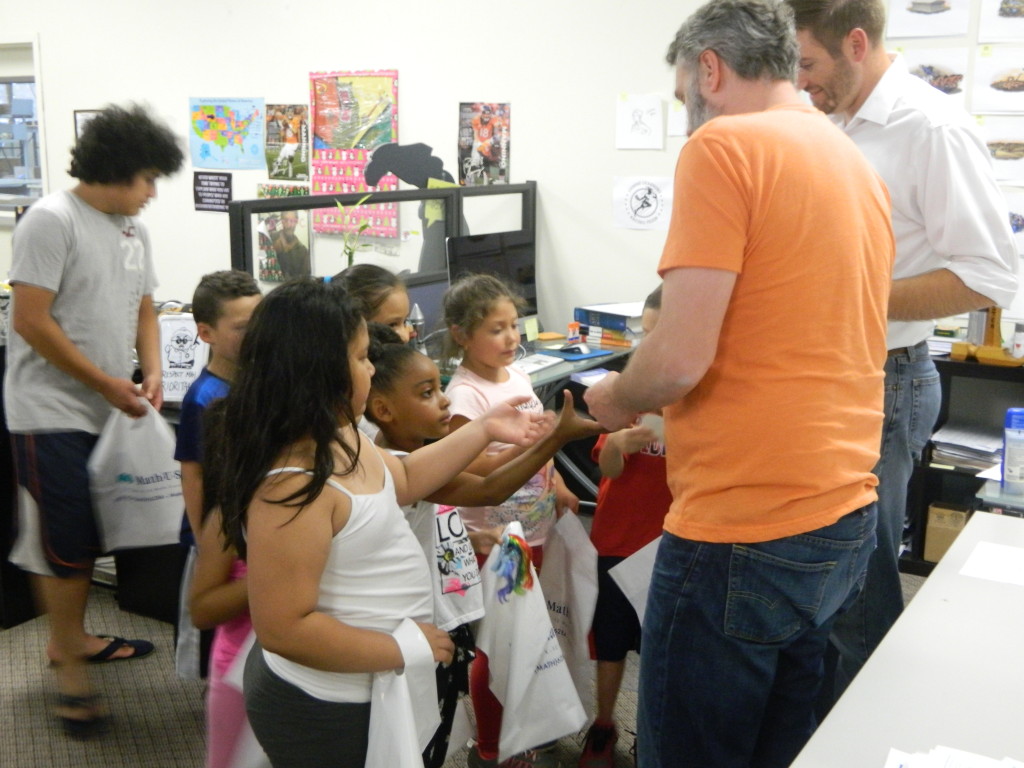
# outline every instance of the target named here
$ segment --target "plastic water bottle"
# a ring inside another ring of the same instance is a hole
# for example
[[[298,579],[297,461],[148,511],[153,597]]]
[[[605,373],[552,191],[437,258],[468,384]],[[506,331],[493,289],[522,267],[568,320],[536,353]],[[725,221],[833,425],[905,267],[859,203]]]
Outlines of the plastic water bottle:
[[[1002,473],[1002,490],[1007,494],[1024,495],[1024,408],[1011,408],[1007,410],[1004,425],[1004,439]]]
[[[407,320],[415,335],[413,342],[416,349],[421,352],[425,350],[424,340],[425,324],[426,326],[425,318],[418,304],[414,303],[411,309]]]

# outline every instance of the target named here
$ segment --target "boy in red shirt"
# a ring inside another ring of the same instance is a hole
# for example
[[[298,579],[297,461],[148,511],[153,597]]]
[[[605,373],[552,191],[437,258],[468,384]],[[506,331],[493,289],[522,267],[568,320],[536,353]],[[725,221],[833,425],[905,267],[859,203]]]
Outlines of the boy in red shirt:
[[[602,473],[591,534],[592,541],[598,552],[599,594],[592,627],[592,641],[597,663],[597,712],[578,763],[579,768],[613,768],[614,748],[618,737],[614,719],[615,704],[624,672],[626,655],[629,650],[639,650],[641,627],[635,611],[608,571],[659,536],[672,499],[666,478],[665,451],[662,434],[646,417],[632,427],[601,436],[592,451]],[[657,320],[661,304],[661,287],[646,297],[641,324],[645,333],[650,332]]]

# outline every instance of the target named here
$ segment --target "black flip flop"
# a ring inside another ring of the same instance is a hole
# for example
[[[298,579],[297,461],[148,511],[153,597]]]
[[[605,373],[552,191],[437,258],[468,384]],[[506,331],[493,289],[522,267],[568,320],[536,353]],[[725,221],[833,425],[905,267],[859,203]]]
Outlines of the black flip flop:
[[[56,694],[55,705],[60,708],[78,710],[87,710],[93,714],[88,718],[75,718],[57,714],[57,717],[60,721],[66,735],[78,739],[87,739],[107,733],[109,726],[109,721],[107,716],[95,712],[99,696],[95,694],[79,696],[64,694]]]
[[[141,658],[149,654],[154,650],[154,646],[151,642],[144,640],[127,640],[123,638],[112,636],[99,636],[107,638],[111,641],[102,650],[84,659],[90,663],[101,663],[117,661],[124,661]],[[133,653],[128,656],[113,656],[117,651],[125,647],[132,647]]]

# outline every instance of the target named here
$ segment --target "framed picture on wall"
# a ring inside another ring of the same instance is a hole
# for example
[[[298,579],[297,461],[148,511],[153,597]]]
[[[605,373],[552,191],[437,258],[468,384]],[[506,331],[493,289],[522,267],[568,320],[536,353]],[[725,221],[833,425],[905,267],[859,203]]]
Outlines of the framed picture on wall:
[[[80,138],[85,127],[88,122],[99,114],[101,110],[74,110],[74,115],[75,135],[76,141]]]

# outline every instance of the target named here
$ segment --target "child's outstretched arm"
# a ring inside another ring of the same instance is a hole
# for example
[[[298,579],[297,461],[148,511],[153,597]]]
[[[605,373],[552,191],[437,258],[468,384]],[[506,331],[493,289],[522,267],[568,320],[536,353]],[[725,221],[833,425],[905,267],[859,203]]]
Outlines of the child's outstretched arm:
[[[555,455],[566,443],[600,434],[605,431],[597,422],[579,416],[575,410],[572,394],[564,389],[564,405],[553,430],[528,450],[496,469],[485,477],[465,472],[460,473],[450,482],[426,498],[430,501],[455,506],[487,506],[500,504],[519,489]]]
[[[221,531],[221,518],[219,509],[215,509],[207,516],[198,535],[199,544],[195,571],[190,593],[190,611],[193,624],[200,629],[210,629],[239,615],[248,609],[248,594],[246,578],[231,580],[232,567],[237,557],[234,548],[224,549],[224,541]]]
[[[491,442],[496,441],[522,446],[531,446],[548,431],[548,418],[542,414],[520,411],[514,407],[530,400],[525,396],[497,405],[459,430],[404,457],[400,460],[382,451],[395,479],[396,493],[400,504],[407,505],[432,496],[434,491],[448,482],[467,467]]]
[[[609,435],[599,455],[598,460],[599,467],[603,476],[613,479],[617,478],[625,468],[625,457],[639,451],[645,446],[658,439],[657,434],[648,427],[640,425],[634,427],[623,429]]]
[[[334,537],[347,522],[352,507],[349,498],[340,493],[325,492],[301,510],[270,501],[286,497],[302,488],[307,479],[300,475],[266,482],[254,495],[247,514],[248,572],[251,616],[257,636],[264,649],[309,667],[333,672],[373,672],[390,670],[405,666],[399,643],[391,634],[350,626],[317,609],[320,583]],[[418,625],[430,645],[436,662],[451,662],[454,646],[448,634],[430,624]]]

